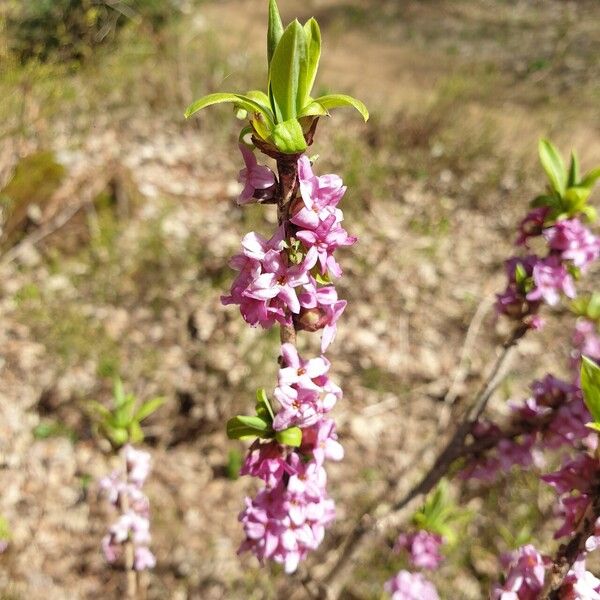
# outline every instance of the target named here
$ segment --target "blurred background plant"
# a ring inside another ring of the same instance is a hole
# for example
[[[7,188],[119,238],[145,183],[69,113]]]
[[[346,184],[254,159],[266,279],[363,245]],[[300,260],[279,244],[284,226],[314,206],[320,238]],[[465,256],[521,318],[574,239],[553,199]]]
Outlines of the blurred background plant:
[[[255,390],[274,380],[278,336],[248,330],[218,304],[232,277],[226,262],[246,230],[270,231],[274,217],[264,210],[233,211],[240,161],[225,149],[235,147],[238,131],[227,106],[185,122],[183,108],[205,94],[261,88],[266,80],[263,39],[267,0],[196,0],[156,3],[161,18],[150,17],[150,3],[120,2],[121,12],[107,3],[76,2],[73,15],[49,17],[42,34],[21,32],[39,11],[72,5],[63,1],[0,2],[0,414],[0,513],[10,522],[11,542],[0,560],[0,594],[12,598],[118,598],[119,574],[108,571],[97,546],[108,521],[89,484],[110,471],[107,454],[99,451],[84,404],[92,397],[110,410],[115,374],[140,398],[166,397],[165,405],[143,423],[155,467],[146,489],[153,502],[153,547],[161,569],[150,574],[149,598],[257,599],[281,597],[282,578],[236,557],[239,502],[249,483],[236,477],[244,447],[234,452],[221,427],[227,415],[252,412]],[[352,517],[372,501],[391,474],[414,462],[425,436],[435,433],[438,412],[451,385],[459,406],[471,396],[492,357],[490,349],[508,333],[486,313],[486,301],[504,285],[501,264],[513,245],[515,225],[541,184],[535,146],[540,136],[552,139],[562,153],[580,148],[583,174],[600,161],[600,146],[596,130],[600,75],[599,5],[595,0],[531,2],[522,0],[279,0],[284,20],[317,18],[323,30],[322,79],[366,101],[372,114],[367,127],[345,111],[319,124],[319,172],[339,172],[349,189],[343,208],[362,242],[341,258],[348,284],[341,292],[350,304],[332,356],[338,381],[348,392],[348,405],[335,410],[347,460],[332,469],[330,484],[341,512],[323,550],[335,549]],[[464,525],[470,544],[456,544],[434,580],[450,599],[480,600],[498,575],[497,555],[527,542],[540,528],[551,546],[553,493],[539,486],[538,474],[514,469],[494,484],[454,488],[453,501],[472,516]],[[569,346],[563,332],[575,319],[562,307],[546,330],[526,341],[491,405],[493,416],[506,414],[505,400],[525,397],[530,379],[566,368]],[[357,565],[348,589],[361,600],[380,598],[381,584],[403,565],[384,543]],[[473,324],[463,359],[466,375],[453,385],[467,329]],[[597,270],[585,276],[588,293],[599,287]],[[595,304],[578,304],[578,311],[597,319]],[[50,41],[27,47],[17,40],[45,38]],[[52,24],[73,19],[73,30]],[[103,38],[96,35],[107,23],[112,27]],[[317,80],[315,94],[330,93]]]

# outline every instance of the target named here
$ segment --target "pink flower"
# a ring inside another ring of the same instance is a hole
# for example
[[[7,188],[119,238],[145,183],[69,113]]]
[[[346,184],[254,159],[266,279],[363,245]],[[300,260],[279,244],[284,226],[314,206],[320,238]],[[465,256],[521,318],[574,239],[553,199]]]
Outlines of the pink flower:
[[[124,447],[123,451],[125,455],[125,459],[127,464],[127,476],[130,482],[139,487],[143,485],[150,471],[151,459],[150,455],[148,452],[137,450],[129,444]]]
[[[435,586],[420,573],[413,573],[402,570],[384,584],[384,589],[391,596],[391,600],[440,600]]]
[[[319,482],[308,483],[308,479],[312,476],[322,477],[309,463],[304,472],[303,485],[295,485],[293,490],[286,489],[282,484],[270,490],[262,489],[254,499],[246,498],[244,510],[240,513],[239,518],[243,526],[246,538],[239,547],[239,552],[251,551],[262,563],[268,558],[283,565],[287,574],[296,570],[300,560],[304,559],[309,551],[315,549],[323,539],[324,529],[334,518],[334,502],[327,497]],[[317,493],[312,495],[303,493],[307,490]]]
[[[304,389],[319,390],[319,386],[313,382],[314,379],[324,375],[329,371],[330,363],[325,357],[321,357],[305,360],[300,357],[295,346],[289,343],[286,343],[281,346],[281,353],[283,360],[284,367],[279,370],[279,386],[286,386],[296,385]]]
[[[552,250],[558,252],[561,260],[571,260],[575,266],[584,270],[588,267],[590,263],[596,260],[600,254],[600,240],[595,236],[585,227],[581,223],[578,218],[559,220],[554,226],[544,230],[544,236]]]
[[[570,298],[575,298],[576,292],[572,277],[568,272],[565,266],[561,263],[559,258],[555,256],[549,256],[549,257],[536,263],[533,269],[532,275],[535,288],[526,295],[528,300],[542,300],[551,305],[557,304],[560,298],[561,293]]]
[[[531,210],[521,222],[519,226],[519,235],[516,241],[517,245],[527,246],[528,238],[538,236],[542,234],[544,223],[549,211],[549,207],[539,207]]]
[[[244,187],[238,199],[238,204],[242,205],[250,202],[253,200],[256,190],[264,190],[269,188],[275,184],[275,177],[272,171],[267,167],[262,165],[258,165],[255,155],[245,144],[239,144],[239,148],[246,166],[240,171],[238,179],[244,186]]]
[[[409,554],[411,563],[414,567],[426,569],[437,569],[443,558],[440,553],[440,550],[443,540],[441,536],[424,530],[421,530],[407,534],[405,533],[400,534],[394,546],[394,551],[399,552],[405,549]]]
[[[267,488],[273,488],[280,482],[285,473],[290,474],[294,472],[288,463],[285,449],[275,441],[263,442],[258,439],[250,446],[245,460],[240,470],[240,475],[249,475],[260,478],[264,481]]]
[[[295,288],[306,284],[310,281],[308,272],[314,265],[317,259],[316,250],[309,250],[300,264],[289,265],[286,252],[283,246],[282,230],[280,228],[273,237],[268,241],[253,232],[247,235],[242,242],[243,253],[231,258],[230,266],[239,271],[238,276],[233,281],[229,295],[222,296],[221,300],[224,305],[233,304],[239,305],[242,316],[252,326],[260,325],[264,328],[270,328],[275,322],[286,323],[292,319],[285,312],[299,313],[300,305]]]
[[[303,430],[301,452],[308,454],[312,454],[313,460],[319,465],[323,465],[326,459],[337,461],[341,461],[344,455],[344,451],[335,432],[335,422],[331,419],[324,419],[319,421],[313,426]]]
[[[578,381],[579,375],[581,356],[583,355],[587,356],[596,362],[600,362],[600,335],[598,335],[597,328],[594,322],[586,319],[578,319],[576,323],[572,339],[573,350],[571,354],[571,365],[574,371],[575,376]]]
[[[335,215],[331,215],[324,221],[320,222],[314,230],[302,230],[297,232],[296,237],[304,243],[309,248],[315,248],[317,252],[321,273],[339,277],[342,275],[342,269],[335,259],[333,254],[338,247],[353,245],[357,241],[356,237],[349,236],[346,230],[337,221]]]
[[[300,313],[295,321],[300,328],[309,331],[323,330],[321,341],[321,352],[325,352],[334,339],[337,331],[337,322],[345,309],[348,302],[338,299],[337,291],[334,286],[317,287],[316,281],[312,278],[304,287],[304,291],[299,296],[301,307]]]
[[[296,389],[290,386],[279,386],[274,391],[274,395],[282,409],[275,416],[273,423],[273,427],[275,431],[280,431],[293,426],[306,427],[313,425],[321,418],[318,401],[318,395],[316,391],[311,389]]]
[[[543,588],[545,575],[545,566],[544,559],[533,545],[525,545],[509,555],[506,560],[508,570],[504,584],[495,586],[492,591],[491,600],[537,600]]]
[[[304,155],[298,159],[298,174],[300,182],[300,190],[303,203],[291,218],[291,222],[304,229],[315,229],[324,221],[333,216],[335,221],[341,221],[343,217],[341,212],[335,208],[345,193],[346,189],[338,175],[327,175],[319,177],[314,175],[309,159]]]
[[[141,571],[151,569],[156,566],[156,559],[154,555],[147,546],[140,546],[135,548],[134,557],[134,569],[137,571]]]
[[[572,568],[568,573],[564,580],[559,593],[560,600],[600,600],[600,579],[596,578],[592,573],[586,570],[584,559],[580,559],[574,563]]]

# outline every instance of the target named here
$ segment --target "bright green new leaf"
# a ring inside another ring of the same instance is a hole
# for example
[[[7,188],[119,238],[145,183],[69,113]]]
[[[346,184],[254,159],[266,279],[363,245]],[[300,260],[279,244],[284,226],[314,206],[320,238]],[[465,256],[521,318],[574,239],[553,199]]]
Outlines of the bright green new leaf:
[[[273,116],[269,108],[262,105],[248,96],[232,93],[214,93],[203,97],[188,106],[184,114],[187,119],[197,112],[207,107],[218,104],[225,103],[231,103],[252,113],[256,112],[262,115],[268,123],[273,121]]]
[[[126,444],[129,440],[129,435],[127,429],[119,427],[114,427],[104,423],[103,427],[107,436],[114,446],[122,446]]]
[[[142,429],[138,421],[132,421],[129,427],[129,441],[134,444],[141,443],[144,439],[144,434]]]
[[[142,404],[142,405],[137,411],[134,416],[134,420],[138,422],[142,421],[153,413],[165,403],[167,399],[160,397],[156,397]]]
[[[257,390],[256,396],[257,400],[256,404],[256,408],[258,416],[272,423],[275,416],[269,400],[263,387]]]
[[[593,169],[587,173],[585,175],[579,184],[581,187],[585,187],[589,189],[593,188],[597,180],[600,179],[600,167],[596,167],[598,168]]]
[[[246,93],[245,96],[250,99],[254,101],[260,105],[269,113],[271,112],[270,103],[269,97],[263,91],[257,90],[251,90]]]
[[[589,422],[591,423],[586,423],[586,427],[595,431],[600,432],[600,423]]]
[[[311,100],[299,113],[298,117],[315,116],[329,116],[330,113],[319,103]]]
[[[276,124],[272,132],[272,141],[281,153],[292,154],[298,154],[304,152],[307,146],[301,126],[297,119],[295,118]]]
[[[281,431],[276,432],[275,437],[278,442],[284,445],[295,447],[300,447],[302,440],[302,432],[300,428],[296,427],[291,427]]]
[[[595,422],[600,424],[600,367],[594,361],[583,355],[581,367],[581,385],[586,405]]]
[[[126,400],[126,396],[125,396],[123,384],[120,378],[116,377],[113,384],[113,393],[114,403],[116,407],[122,406]]]
[[[548,140],[540,139],[538,147],[539,157],[542,165],[554,189],[562,196],[565,192],[567,184],[567,175],[563,161],[556,148]]]
[[[277,0],[270,0],[269,5],[267,40],[267,46],[268,66],[269,66],[276,48],[283,34],[284,29],[276,1]]]
[[[579,181],[580,175],[580,166],[578,157],[574,150],[571,154],[569,171],[567,185],[569,187],[577,186]]]
[[[302,111],[309,100],[310,96],[316,77],[318,69],[321,51],[321,36],[319,27],[317,21],[312,17],[304,26],[304,30],[306,37],[306,60],[301,63],[301,69],[299,85],[299,89],[297,97],[297,108],[299,114]]]
[[[93,413],[93,416],[101,420],[109,420],[112,416],[110,410],[100,403],[96,401],[88,401],[87,405],[89,412]]]
[[[589,188],[579,186],[577,187],[569,187],[564,194],[564,199],[568,202],[569,211],[573,214],[581,211],[591,193]]]
[[[301,70],[306,68],[306,33],[298,21],[294,20],[285,30],[274,52],[269,69],[269,84],[274,104],[274,110],[277,123],[283,122],[296,117],[297,113],[296,109],[300,75]]]
[[[364,103],[359,100],[347,95],[339,94],[331,94],[333,95],[328,95],[317,98],[313,101],[320,104],[326,110],[339,107],[346,107],[346,106],[355,108],[361,115],[366,123],[369,117],[369,113]]]
[[[271,437],[272,431],[269,423],[257,416],[251,416],[239,415],[228,420],[227,425],[227,434],[230,439],[244,439],[254,437]]]

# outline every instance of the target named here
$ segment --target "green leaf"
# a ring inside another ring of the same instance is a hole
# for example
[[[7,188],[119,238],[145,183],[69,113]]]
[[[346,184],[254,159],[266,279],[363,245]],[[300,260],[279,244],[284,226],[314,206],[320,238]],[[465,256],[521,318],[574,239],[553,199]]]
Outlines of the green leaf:
[[[263,107],[265,111],[270,112],[270,104],[269,97],[263,91],[257,90],[252,90],[247,92],[245,96]]]
[[[110,419],[112,415],[108,408],[96,401],[89,401],[87,404],[88,411],[93,414],[91,415],[99,420],[103,420]]]
[[[313,17],[304,26],[306,38],[306,56],[305,67],[302,71],[300,77],[299,90],[297,98],[297,109],[299,113],[304,108],[308,101],[315,82],[318,69],[321,52],[321,35],[318,23]]]
[[[228,459],[226,469],[228,479],[235,480],[239,478],[240,472],[243,462],[243,457],[240,451],[236,449],[231,449],[228,454]]]
[[[567,185],[569,187],[577,186],[579,181],[580,175],[580,166],[578,156],[573,150],[571,153],[569,171]]]
[[[347,95],[337,94],[328,95],[322,96],[314,100],[314,101],[318,103],[326,110],[341,107],[353,107],[360,113],[366,123],[369,117],[369,113],[365,105],[359,100]]]
[[[567,175],[564,164],[560,155],[555,147],[548,140],[540,139],[538,147],[539,157],[542,165],[552,185],[553,189],[557,191],[561,196],[565,193],[567,182]]]
[[[274,53],[284,31],[282,22],[276,1],[277,0],[270,0],[269,5],[267,41],[267,46],[268,66],[270,65]]]
[[[129,427],[129,438],[130,442],[135,444],[140,443],[144,440],[144,434],[139,422],[134,420],[131,423]]]
[[[267,396],[264,388],[257,389],[256,396],[257,400],[256,405],[256,409],[258,416],[272,423],[275,416],[269,400]]]
[[[271,61],[269,73],[269,84],[273,97],[275,108],[276,121],[280,123],[297,117],[297,100],[301,67],[306,61],[306,34],[298,21],[294,20],[285,30],[275,50]]]
[[[300,447],[302,440],[302,432],[300,428],[296,427],[292,427],[275,433],[275,437],[278,442],[284,445],[295,447]]]
[[[598,168],[593,169],[587,173],[585,175],[579,184],[581,187],[585,187],[589,189],[592,189],[598,179],[600,179],[600,167],[596,167]]]
[[[586,427],[595,431],[600,432],[600,423],[597,423],[592,422],[584,424]]]
[[[307,147],[302,128],[298,120],[294,118],[275,125],[271,136],[274,144],[282,153],[291,154],[298,154],[303,152]]]
[[[564,195],[564,199],[568,204],[569,211],[573,214],[581,211],[591,193],[589,188],[579,186],[577,187],[571,187],[567,189]]]
[[[317,116],[329,116],[330,114],[322,105],[317,102],[311,100],[299,113],[298,117]]]
[[[207,107],[218,104],[225,103],[231,103],[250,112],[255,112],[260,114],[269,122],[273,122],[273,116],[269,108],[262,105],[251,98],[240,94],[230,93],[214,93],[203,97],[188,106],[184,114],[187,119],[197,112]]]
[[[134,416],[134,420],[138,422],[142,421],[153,413],[165,403],[166,399],[161,397],[157,397],[143,403],[137,411]]]
[[[585,403],[596,424],[600,422],[600,367],[594,361],[583,355],[581,367],[581,385]]]
[[[128,442],[129,437],[127,429],[118,427],[114,427],[109,425],[104,425],[104,429],[107,436],[113,445],[118,447],[124,445]]]
[[[133,418],[136,399],[132,394],[128,394],[118,408],[113,412],[114,422],[117,427],[128,427]]]
[[[251,437],[271,437],[272,431],[269,424],[263,419],[257,416],[251,416],[239,415],[230,419],[227,423],[227,434],[230,439],[243,439]]]
[[[123,385],[122,381],[118,376],[114,380],[113,388],[113,392],[114,406],[118,407],[122,406],[126,399]]]

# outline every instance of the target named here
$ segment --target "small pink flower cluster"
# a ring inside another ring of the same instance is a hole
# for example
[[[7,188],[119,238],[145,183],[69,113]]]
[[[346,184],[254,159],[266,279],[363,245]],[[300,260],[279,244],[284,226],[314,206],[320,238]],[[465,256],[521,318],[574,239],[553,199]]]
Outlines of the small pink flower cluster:
[[[279,384],[274,393],[281,407],[273,422],[273,427],[277,432],[293,426],[302,428],[302,445],[297,449],[286,447],[274,440],[267,442],[256,440],[251,446],[240,473],[254,476],[264,480],[265,486],[254,499],[246,498],[246,505],[239,518],[242,523],[246,537],[240,548],[240,552],[251,550],[263,563],[266,558],[284,564],[287,573],[295,571],[299,561],[305,558],[309,550],[316,549],[323,539],[325,528],[335,517],[334,502],[327,496],[326,485],[327,477],[324,465],[326,459],[339,460],[343,459],[343,447],[338,443],[333,420],[324,417],[341,397],[341,389],[328,379],[329,362],[323,357],[307,360],[301,358],[292,344],[283,344],[282,348],[283,366],[279,372]]]
[[[443,543],[443,539],[440,535],[424,530],[420,530],[413,532],[400,534],[394,546],[394,551],[399,553],[404,550],[409,553],[409,559],[412,565],[417,568],[429,569],[436,570],[443,560],[440,550]]]
[[[597,489],[600,478],[600,464],[597,459],[593,458],[588,454],[583,452],[578,454],[572,459],[567,461],[558,471],[542,476],[542,480],[551,485],[560,496],[559,502],[558,513],[564,520],[563,524],[555,534],[556,539],[573,533],[593,498],[593,490]],[[588,551],[597,548],[596,538],[590,538]],[[600,536],[600,526],[598,532]]]
[[[231,259],[230,266],[238,272],[228,295],[222,296],[222,303],[239,305],[242,316],[251,325],[269,328],[276,323],[287,325],[295,324],[296,328],[311,331],[323,330],[321,350],[325,351],[335,337],[337,321],[346,307],[346,300],[339,300],[334,285],[319,285],[318,280],[331,276],[338,277],[343,273],[333,254],[338,247],[352,245],[357,239],[350,236],[341,225],[343,214],[337,206],[347,189],[337,175],[315,176],[307,156],[301,156],[298,161],[299,186],[301,195],[293,204],[290,222],[281,225],[269,240],[252,231],[242,239],[242,252]],[[241,175],[247,186],[252,184],[254,171],[266,168],[256,165],[245,169],[250,174]]]
[[[119,471],[114,472],[100,481],[100,487],[110,503],[122,513],[109,529],[108,533],[102,540],[102,549],[107,562],[113,563],[123,558],[123,546],[125,542],[130,541],[134,544],[134,569],[140,571],[153,568],[157,562],[149,547],[150,540],[149,500],[142,490],[143,485],[150,471],[150,455],[146,452],[138,450],[127,444],[123,449],[124,458],[126,465],[126,473]]]
[[[595,436],[585,425],[590,421],[590,415],[584,403],[580,387],[547,374],[542,380],[534,381],[531,386],[532,395],[522,403],[510,403],[512,414],[508,424],[504,430],[494,423],[488,422],[478,422],[472,432],[475,442],[489,440],[489,450],[474,454],[469,464],[461,473],[461,477],[492,481],[499,471],[507,471],[514,465],[527,466],[541,461],[540,452],[545,449],[557,449],[565,446],[577,447],[584,439],[591,443]]]
[[[503,566],[507,572],[503,585],[497,584],[492,588],[491,600],[537,600],[542,592],[545,580],[546,570],[551,561],[546,557],[540,554],[534,546],[530,544],[522,547],[502,557]],[[573,565],[563,582],[558,593],[558,599],[563,600],[600,600],[600,581],[590,572],[586,570],[584,557],[580,557]]]
[[[576,297],[575,278],[579,272],[584,272],[600,254],[600,240],[589,231],[577,217],[561,220],[548,224],[549,209],[545,207],[533,209],[520,224],[517,245],[528,247],[529,240],[534,237],[542,236],[546,244],[547,252],[544,257],[533,253],[523,257],[514,256],[506,261],[505,266],[508,282],[505,291],[497,295],[496,311],[516,320],[521,320],[532,329],[541,328],[542,322],[537,313],[542,303],[553,305],[557,304],[562,294],[570,299]]]
[[[272,419],[272,429],[275,436],[295,426],[301,430],[302,438],[299,447],[287,446],[274,439],[257,439],[250,447],[240,473],[260,478],[265,484],[254,498],[246,498],[244,508],[239,516],[246,536],[238,552],[251,551],[263,564],[267,559],[282,564],[288,573],[295,571],[300,561],[322,542],[325,528],[335,517],[335,506],[326,489],[327,476],[324,466],[326,460],[342,460],[344,450],[337,440],[334,422],[326,416],[342,396],[342,390],[329,379],[330,362],[323,356],[306,360],[301,357],[292,343],[281,345],[281,366],[274,395],[279,405]],[[278,323],[298,330],[315,331],[322,330],[321,353],[325,352],[335,337],[337,321],[346,307],[346,300],[340,300],[329,278],[341,276],[342,270],[333,255],[337,248],[353,244],[357,238],[350,237],[342,226],[343,214],[338,205],[346,189],[337,175],[316,176],[307,157],[302,155],[297,162],[299,195],[291,200],[284,220],[269,240],[252,231],[243,238],[241,253],[232,258],[230,264],[238,273],[232,284],[229,294],[222,297],[222,303],[239,305],[243,319],[251,325],[268,328]],[[239,204],[264,197],[264,191],[277,183],[273,172],[257,163],[253,153],[245,145],[242,149],[246,166],[239,175],[244,187]]]
[[[596,325],[593,321],[583,318],[577,320],[572,338],[571,366],[574,372],[574,376],[578,379],[582,356],[586,356],[596,362],[600,362],[600,337]]]
[[[391,600],[439,600],[439,596],[434,585],[429,581],[420,573],[413,573],[402,570],[384,584],[384,590],[391,596]]]
[[[408,533],[401,533],[397,539],[393,551],[399,553],[403,551],[408,553],[409,561],[413,567],[417,568],[433,570],[437,569],[443,560],[440,550],[443,543],[442,536],[422,529]],[[409,600],[425,598],[432,600],[438,600],[438,595],[435,586],[419,573],[413,573],[402,570],[386,583],[385,590],[390,593],[393,600]]]

